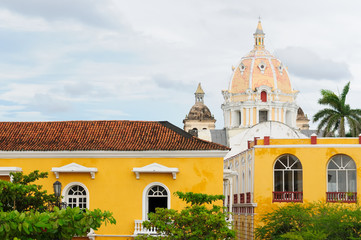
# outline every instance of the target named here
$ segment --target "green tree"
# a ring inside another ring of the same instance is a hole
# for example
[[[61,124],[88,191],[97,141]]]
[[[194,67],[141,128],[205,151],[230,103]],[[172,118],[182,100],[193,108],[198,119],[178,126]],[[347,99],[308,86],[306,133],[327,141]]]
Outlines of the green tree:
[[[271,239],[277,239],[320,240],[325,239],[329,240],[338,239],[361,239],[361,208],[357,205],[344,205],[335,203],[331,204],[318,202],[319,203],[297,204],[288,204],[277,209],[262,216],[261,220],[264,224],[256,229],[256,238],[264,240]]]
[[[181,240],[216,239],[234,239],[236,233],[230,228],[231,224],[226,221],[227,214],[224,208],[213,203],[218,200],[224,199],[224,195],[209,195],[205,194],[188,192],[189,193],[175,192],[175,195],[184,201],[189,204],[185,209],[178,211],[171,209],[157,208],[155,213],[149,213],[149,221],[145,221],[143,224],[146,229],[157,229],[158,236],[145,235],[137,237],[137,239],[177,239]],[[213,204],[213,206],[207,206],[207,204]]]
[[[60,209],[54,206],[56,202],[56,197],[52,194],[48,194],[46,190],[42,190],[42,186],[33,183],[37,180],[47,177],[48,173],[39,173],[39,171],[35,171],[27,175],[20,173],[12,173],[13,182],[0,180],[0,239],[9,240],[21,239],[22,240],[37,240],[60,239],[69,240],[76,236],[83,236],[87,234],[91,228],[96,230],[104,223],[108,223],[115,224],[116,222],[112,215],[109,211],[104,211],[97,209],[90,211],[87,209],[72,208]]]
[[[337,96],[333,91],[322,89],[321,92],[322,97],[318,101],[319,104],[328,106],[331,108],[326,108],[319,111],[315,114],[313,118],[313,122],[320,121],[317,128],[318,132],[323,131],[323,136],[330,136],[335,135],[335,132],[338,131],[338,137],[346,137],[345,126],[347,121],[350,133],[352,136],[356,136],[360,133],[361,125],[361,109],[351,109],[350,105],[345,103],[346,101],[346,97],[349,91],[350,85],[349,81],[344,87],[342,91],[341,95]]]
[[[56,197],[52,194],[48,194],[46,190],[42,190],[42,186],[34,184],[37,179],[47,178],[48,174],[46,171],[41,173],[37,170],[25,176],[22,172],[15,173],[11,173],[13,180],[12,182],[4,181],[0,181],[0,204],[3,211],[7,211],[16,210],[20,212],[29,210],[33,210],[41,212],[45,211],[52,207],[56,201]]]

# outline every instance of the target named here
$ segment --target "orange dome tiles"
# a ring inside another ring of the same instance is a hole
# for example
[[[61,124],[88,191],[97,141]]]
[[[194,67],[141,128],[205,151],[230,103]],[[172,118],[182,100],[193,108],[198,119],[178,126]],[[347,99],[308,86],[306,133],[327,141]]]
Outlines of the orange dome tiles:
[[[268,60],[268,59],[261,58],[257,58],[254,63],[253,73],[252,80],[252,89],[254,90],[259,87],[263,85],[272,88],[274,87],[274,81],[273,72]],[[259,65],[265,65],[265,69],[263,73],[259,67]]]
[[[245,68],[242,74],[240,67],[241,67],[241,64],[240,63],[234,71],[234,73],[232,77],[230,92],[234,93],[238,93],[245,92],[246,89],[248,89],[250,73],[251,66],[252,60],[250,59],[246,59],[242,61],[242,63]]]
[[[178,150],[229,150],[229,148],[218,144],[205,141],[194,137],[168,122],[134,121],[117,121],[69,121],[47,122],[0,122],[0,151],[98,151],[96,150],[120,151]]]
[[[279,66],[281,66],[281,62],[280,61],[276,59],[272,59],[271,61],[275,68],[275,70],[277,81],[277,86],[282,92],[286,93],[290,93],[292,92],[290,80],[286,69],[279,70]],[[280,71],[282,71],[282,75],[281,73]]]

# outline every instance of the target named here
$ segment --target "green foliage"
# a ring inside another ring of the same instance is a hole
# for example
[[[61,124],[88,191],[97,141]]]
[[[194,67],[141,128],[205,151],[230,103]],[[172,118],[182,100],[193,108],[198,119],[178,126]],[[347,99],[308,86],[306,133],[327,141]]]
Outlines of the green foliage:
[[[222,206],[213,205],[210,207],[205,206],[205,204],[210,204],[215,201],[223,199],[224,195],[209,195],[189,192],[187,193],[177,192],[174,194],[191,205],[180,211],[181,212],[171,209],[157,208],[155,213],[149,213],[149,221],[143,222],[143,226],[148,229],[157,228],[157,236],[146,235],[137,237],[137,239],[178,239],[182,240],[215,239],[234,239],[235,235],[235,232],[229,228],[231,224],[226,221],[227,214]]]
[[[39,173],[39,171],[35,171],[27,175],[20,173],[13,173],[13,182],[4,181],[0,180],[0,239],[8,240],[37,240],[60,239],[69,240],[76,236],[83,236],[87,234],[91,228],[96,230],[104,223],[116,224],[115,220],[110,212],[97,209],[90,211],[87,209],[71,208],[61,209],[54,207],[56,200],[55,194],[47,194],[47,191],[42,190],[42,186],[34,184],[36,180],[47,177],[48,173]]]
[[[60,210],[56,207],[55,207],[53,212],[39,212],[29,211],[21,213],[17,211],[4,212],[0,212],[0,239],[8,240],[6,239],[38,240],[61,239],[69,240],[76,235],[79,236],[83,236],[87,234],[91,228],[95,230],[101,226],[103,222],[107,223],[108,222],[114,224],[115,220],[110,212],[106,211],[102,212],[99,208],[92,211],[75,208],[68,208]]]
[[[361,132],[361,109],[351,109],[350,105],[345,103],[347,94],[348,94],[350,86],[350,82],[344,86],[342,93],[338,96],[333,92],[329,90],[322,89],[321,92],[322,97],[318,101],[319,104],[328,106],[331,108],[326,108],[319,111],[315,114],[313,118],[313,122],[316,122],[320,120],[320,122],[317,128],[318,132],[323,131],[323,136],[334,136],[336,131],[338,131],[338,137],[345,137],[346,135],[345,126],[348,122],[349,130],[348,135],[355,137]]]
[[[325,239],[331,240],[336,239],[361,239],[361,208],[357,205],[349,205],[322,203],[310,203],[308,204],[288,204],[266,214],[262,218],[263,226],[258,227],[256,230],[256,235],[257,239],[284,239],[311,240],[316,239],[320,240]]]
[[[22,172],[14,173],[10,173],[13,177],[13,182],[3,181],[0,180],[0,210],[7,211],[16,210],[20,212],[31,210],[42,212],[47,210],[52,207],[53,203],[57,200],[54,194],[47,194],[47,190],[42,190],[42,186],[32,183],[39,179],[47,178],[48,174],[46,171],[41,173],[37,170],[25,176]]]
[[[188,204],[189,203],[192,205],[197,205],[210,204],[218,200],[223,200],[225,196],[221,195],[211,195],[199,193],[187,192],[185,193],[178,191],[174,193],[177,196]]]

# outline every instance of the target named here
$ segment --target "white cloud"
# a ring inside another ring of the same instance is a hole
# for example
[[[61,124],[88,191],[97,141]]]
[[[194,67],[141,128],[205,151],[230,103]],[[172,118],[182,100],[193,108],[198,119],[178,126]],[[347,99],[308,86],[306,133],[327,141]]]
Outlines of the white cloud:
[[[275,51],[275,55],[284,62],[291,72],[297,76],[301,77],[310,78],[315,80],[326,79],[332,80],[349,79],[351,78],[351,74],[348,67],[347,63],[343,62],[337,62],[331,59],[322,58],[315,53],[310,50],[304,48],[298,47],[288,47],[284,49],[278,49]]]
[[[206,93],[205,101],[217,120],[217,128],[223,127],[223,115],[220,106],[223,102],[221,91],[227,88],[232,65],[253,48],[253,35],[260,14],[266,36],[266,47],[271,51],[279,49],[276,53],[289,68],[293,87],[301,91],[297,101],[309,116],[319,108],[317,101],[320,89],[335,85],[341,88],[352,75],[352,90],[361,90],[360,56],[361,44],[357,41],[361,34],[354,23],[361,21],[358,9],[361,3],[355,0],[343,5],[336,1],[316,1],[306,0],[301,2],[277,0],[273,1],[241,2],[236,0],[224,1],[176,1],[156,0],[152,1],[138,0],[131,1],[119,0],[69,0],[58,2],[43,0],[28,1],[22,0],[17,1],[5,0],[0,7],[0,92],[0,108],[4,107],[1,119],[39,119],[43,120],[121,118],[145,120],[167,120],[180,126],[184,117],[194,102],[194,91],[200,81]],[[357,95],[350,94],[350,100],[358,102]]]

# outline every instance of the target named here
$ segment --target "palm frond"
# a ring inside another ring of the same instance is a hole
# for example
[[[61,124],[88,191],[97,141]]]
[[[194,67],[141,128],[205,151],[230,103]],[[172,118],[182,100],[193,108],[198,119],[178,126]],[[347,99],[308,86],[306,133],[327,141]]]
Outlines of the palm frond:
[[[321,110],[315,114],[313,118],[313,122],[315,122],[322,118],[323,118],[330,115],[338,114],[338,112],[332,109],[327,108],[322,110]]]
[[[345,103],[346,97],[349,91],[350,86],[350,82],[348,82],[344,87],[341,94],[340,99],[343,105]]]
[[[327,94],[323,94],[322,97],[318,101],[319,104],[324,105],[328,105],[335,109],[339,109],[341,106],[340,100],[338,96],[332,92],[330,93],[327,92]]]

